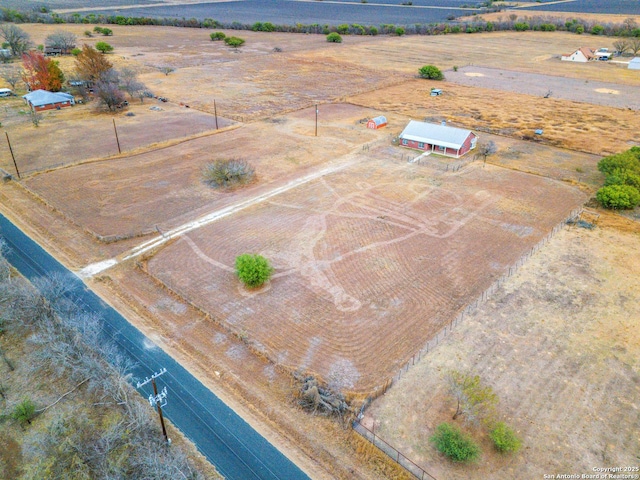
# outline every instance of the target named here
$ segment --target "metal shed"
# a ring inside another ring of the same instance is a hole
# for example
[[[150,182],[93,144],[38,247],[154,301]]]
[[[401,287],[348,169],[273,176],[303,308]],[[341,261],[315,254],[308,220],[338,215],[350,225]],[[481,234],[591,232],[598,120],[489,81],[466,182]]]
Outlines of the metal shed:
[[[367,128],[372,129],[376,129],[381,128],[387,125],[387,120],[385,116],[378,116],[368,120],[367,124]]]

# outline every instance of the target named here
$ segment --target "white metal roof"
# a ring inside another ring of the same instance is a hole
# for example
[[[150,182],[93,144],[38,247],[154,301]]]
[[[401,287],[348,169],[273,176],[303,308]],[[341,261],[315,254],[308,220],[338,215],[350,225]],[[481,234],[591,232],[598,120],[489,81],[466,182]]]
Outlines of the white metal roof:
[[[370,119],[377,125],[380,125],[388,122],[385,116],[378,116]]]
[[[61,92],[51,92],[39,89],[22,96],[32,105],[35,106],[41,106],[63,102],[68,101],[73,101],[74,98],[73,95]]]
[[[8,88],[0,88],[0,93],[8,93],[12,92],[12,90]]]
[[[472,132],[469,130],[462,129],[439,124],[433,124],[411,120],[400,135],[400,138],[424,143],[433,144],[449,148],[460,149],[468,137]]]

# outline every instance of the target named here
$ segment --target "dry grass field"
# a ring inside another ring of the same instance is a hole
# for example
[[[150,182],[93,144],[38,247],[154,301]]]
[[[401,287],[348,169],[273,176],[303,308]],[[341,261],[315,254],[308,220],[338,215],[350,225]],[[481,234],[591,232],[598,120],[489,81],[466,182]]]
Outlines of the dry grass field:
[[[596,190],[603,180],[595,165],[603,153],[622,151],[640,142],[640,115],[626,108],[531,95],[502,88],[499,81],[484,86],[417,80],[417,68],[430,62],[448,71],[457,65],[463,73],[482,73],[482,68],[564,77],[567,91],[587,82],[608,82],[631,92],[640,87],[639,75],[606,63],[579,65],[554,59],[593,37],[541,32],[415,37],[345,37],[343,44],[328,44],[323,36],[234,32],[248,41],[237,53],[218,42],[211,42],[205,29],[114,27],[112,63],[136,68],[152,92],[170,99],[161,112],[148,110],[157,103],[131,104],[132,117],[95,112],[92,104],[47,114],[37,130],[23,118],[18,102],[7,111],[6,130],[15,141],[17,160],[39,168],[64,163],[78,164],[28,176],[21,181],[0,184],[0,209],[75,268],[120,255],[148,238],[227,207],[242,206],[232,214],[175,239],[142,259],[146,273],[127,261],[91,281],[106,298],[118,304],[144,332],[194,370],[205,383],[240,404],[264,432],[318,478],[364,479],[403,478],[367,453],[335,425],[307,416],[293,407],[291,378],[284,371],[299,368],[313,372],[343,391],[364,394],[380,386],[436,332]],[[555,265],[568,261],[568,273],[593,252],[558,243],[577,235],[583,248],[602,245],[589,270],[606,276],[583,278],[585,293],[597,288],[600,301],[623,302],[618,285],[604,274],[632,275],[620,265],[617,232],[606,230],[565,232],[536,257],[552,263],[528,267],[528,297],[504,296],[505,315],[487,317],[487,322],[503,322],[475,337],[461,339],[460,360],[477,367],[503,399],[504,413],[521,432],[529,448],[513,460],[488,454],[471,470],[451,470],[419,436],[448,414],[439,374],[427,369],[419,383],[435,388],[433,410],[420,410],[431,394],[413,395],[402,385],[392,388],[381,401],[382,416],[374,405],[371,414],[394,442],[445,478],[486,478],[493,469],[516,479],[519,469],[537,479],[540,465],[553,465],[562,429],[588,427],[576,419],[557,424],[577,390],[560,388],[572,382],[587,389],[588,381],[621,383],[621,393],[634,394],[629,369],[597,350],[582,367],[576,356],[559,364],[543,363],[549,344],[562,356],[572,348],[562,337],[580,340],[588,353],[587,331],[599,334],[603,347],[619,345],[618,330],[602,327],[605,309],[568,327],[547,320],[546,313],[591,311],[588,295],[571,296],[581,275],[565,279]],[[412,119],[442,120],[477,131],[483,141],[494,140],[499,150],[486,161],[455,162],[434,156],[408,164],[416,153],[393,146],[391,140]],[[203,184],[200,171],[208,161],[230,157],[246,158],[256,167],[257,181],[244,188],[222,193]],[[264,290],[241,289],[232,269],[235,254],[262,253],[274,262],[275,276]],[[604,451],[603,464],[629,458],[614,453],[616,446],[638,447],[622,425],[624,441],[593,434],[580,452]],[[23,25],[38,44],[53,30],[72,30],[81,38],[86,25]],[[601,405],[602,424],[620,425],[621,402],[606,407],[603,392],[586,391]],[[547,385],[563,401],[534,404],[530,393]],[[389,118],[388,128],[368,131],[360,120],[382,114]],[[457,358],[446,345],[429,354],[447,364]],[[112,119],[118,124],[124,153],[115,156]],[[226,129],[213,131],[214,98]],[[401,415],[418,427],[428,420],[425,430],[401,425]],[[635,306],[638,296],[629,288],[623,295]],[[319,103],[318,136],[314,136],[315,104]],[[433,86],[444,88],[443,97],[428,96]],[[618,356],[632,366],[631,347]],[[547,292],[555,280],[562,283],[559,294]],[[292,185],[286,192],[264,199],[269,192]],[[545,342],[547,328],[553,328],[555,343]],[[552,434],[552,446],[533,428]],[[621,249],[636,237],[620,235]],[[599,46],[611,47],[612,39],[598,37]],[[158,71],[161,65],[177,69],[167,76]],[[3,165],[11,165],[6,150],[0,150]],[[333,173],[303,182],[329,168]],[[558,469],[572,461],[563,453]],[[596,368],[614,374],[598,378]],[[70,69],[71,59],[63,58],[60,65]],[[524,374],[507,370],[521,364]],[[465,164],[455,172],[446,166]]]
[[[640,441],[638,434],[640,386],[639,288],[640,264],[632,253],[640,247],[640,229],[635,222],[622,222],[614,217],[614,226],[607,226],[609,218],[601,217],[594,231],[573,227],[561,232],[485,304],[469,317],[368,410],[365,424],[371,428],[375,422],[375,432],[422,466],[438,479],[455,479],[542,478],[544,474],[588,474],[599,466],[637,466]],[[476,464],[461,466],[447,461],[437,453],[428,440],[439,423],[452,420],[455,402],[448,396],[443,376],[448,369],[468,370],[476,373],[499,395],[499,416],[514,428],[523,441],[523,449],[515,455],[496,454],[483,428],[463,425],[462,418],[456,420],[479,441],[483,449],[482,457]]]
[[[356,164],[193,232],[156,254],[149,263],[149,271],[173,290],[212,315],[277,363],[289,369],[315,372],[339,390],[367,393],[382,385],[405,362],[462,309],[480,295],[501,274],[587,198],[581,192],[558,182],[476,162],[454,173],[390,160],[386,148],[362,156]],[[235,277],[234,258],[243,253],[258,253],[270,259],[276,270],[269,285],[260,291],[245,291]]]

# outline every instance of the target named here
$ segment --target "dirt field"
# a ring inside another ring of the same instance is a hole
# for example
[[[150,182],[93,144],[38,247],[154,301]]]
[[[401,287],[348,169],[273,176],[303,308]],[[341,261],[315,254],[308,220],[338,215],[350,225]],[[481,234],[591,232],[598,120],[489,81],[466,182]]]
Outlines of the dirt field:
[[[640,230],[636,224],[628,231],[605,227],[591,231],[574,227],[561,232],[489,300],[433,351],[426,356],[368,410],[365,422],[371,428],[374,421],[376,432],[439,479],[542,478],[544,474],[593,474],[593,467],[637,465],[640,448],[638,399],[640,394],[639,358],[640,264],[631,253],[640,247]],[[447,369],[468,369],[478,374],[500,396],[499,415],[515,429],[523,440],[523,450],[514,456],[501,456],[493,452],[486,434],[473,427],[466,427],[483,446],[483,456],[476,465],[456,466],[444,460],[429,443],[428,438],[439,423],[450,420],[456,405],[447,395],[442,376]],[[607,218],[602,218],[598,225],[606,225]]]
[[[244,414],[318,479],[402,478],[333,423],[307,416],[294,407],[292,379],[278,366],[308,368],[345,391],[366,392],[381,384],[440,328],[574,208],[586,200],[603,181],[595,165],[604,152],[618,152],[640,142],[640,121],[637,111],[573,101],[515,93],[495,82],[491,88],[415,79],[418,67],[428,63],[473,74],[487,68],[564,77],[569,85],[606,81],[627,89],[640,87],[640,77],[610,65],[577,65],[552,59],[587,38],[569,34],[538,32],[426,37],[347,37],[341,45],[328,44],[323,36],[242,32],[247,41],[238,54],[209,38],[207,29],[113,27],[114,64],[136,67],[151,90],[170,99],[159,113],[132,104],[133,117],[114,117],[122,131],[123,156],[33,175],[23,181],[0,184],[0,209],[75,268],[119,255],[161,232],[243,201],[248,207],[170,242],[145,260],[150,276],[126,261],[91,281],[109,301],[115,302],[143,331],[196,372],[204,382],[244,408]],[[24,145],[28,138],[32,165],[79,162],[114,153],[112,130],[103,136],[98,126],[112,117],[75,108],[54,113],[36,129],[20,118],[6,130]],[[453,172],[446,167],[466,163],[429,156],[419,164],[406,163],[418,153],[392,146],[391,140],[412,119],[442,120],[477,131],[483,141],[494,140],[499,148],[484,168],[479,160]],[[506,389],[487,354],[477,363],[506,404],[504,412],[536,451],[538,465],[553,465],[554,452],[544,438],[525,430],[526,424],[553,431],[574,391],[556,389],[564,403],[534,407],[527,392]],[[243,189],[220,194],[201,183],[201,168],[207,161],[234,156],[249,159],[257,169],[257,182]],[[272,258],[277,274],[266,288],[255,293],[240,289],[231,269],[236,254],[252,250]],[[504,303],[536,333],[547,326],[544,308],[530,312],[525,301],[508,296]],[[530,372],[522,380],[524,387],[544,389],[544,381],[572,382],[575,371],[567,367],[550,380]],[[337,171],[261,202],[251,200],[330,167]],[[240,123],[210,136],[214,98],[220,115]],[[390,125],[379,131],[366,130],[359,120],[383,113]],[[619,425],[620,409],[600,403],[603,424]],[[25,25],[36,44],[59,26]],[[62,133],[44,155],[40,139],[55,126]],[[418,406],[397,403],[395,409],[418,424]],[[548,299],[567,309],[573,300],[568,289]],[[547,296],[547,285],[531,279],[531,297]],[[617,285],[603,283],[602,298],[619,299]],[[557,274],[552,265],[535,273],[550,285]],[[465,362],[472,362],[485,346],[470,342]],[[416,457],[430,466],[447,464],[436,457]],[[416,452],[430,452],[422,437],[415,437]],[[616,382],[628,372],[623,365],[608,381]],[[318,137],[314,136],[316,102],[320,104]],[[414,432],[408,426],[398,435],[408,443]],[[81,37],[86,25],[64,25]],[[157,70],[164,64],[177,69],[167,77]],[[433,86],[444,88],[443,97],[428,96]],[[438,389],[439,376],[430,376],[423,382]],[[67,138],[73,139],[74,150],[59,150]],[[593,437],[589,442],[596,452],[602,441]],[[136,144],[123,131],[139,132]],[[482,463],[475,478],[491,470]],[[198,138],[179,140],[194,129]],[[600,330],[603,345],[613,339]],[[584,321],[594,326],[602,315]],[[604,463],[625,457],[600,457]],[[558,355],[573,347],[562,343]],[[510,459],[498,464],[506,473]],[[635,303],[637,296],[630,289],[626,294]],[[599,368],[617,368],[613,360]],[[604,47],[612,39],[597,37]],[[532,131],[545,129],[540,139]]]
[[[431,336],[485,289],[526,251],[587,198],[577,190],[544,178],[474,163],[454,173],[417,165],[389,162],[384,150],[363,156],[358,164],[200,229],[162,250],[149,263],[150,273],[243,336],[278,365],[315,372],[342,391],[368,392],[384,383],[396,369],[423,346]],[[270,259],[276,271],[269,285],[258,292],[245,291],[236,280],[233,265],[236,256],[245,252],[258,253]],[[283,305],[290,314],[282,316]]]

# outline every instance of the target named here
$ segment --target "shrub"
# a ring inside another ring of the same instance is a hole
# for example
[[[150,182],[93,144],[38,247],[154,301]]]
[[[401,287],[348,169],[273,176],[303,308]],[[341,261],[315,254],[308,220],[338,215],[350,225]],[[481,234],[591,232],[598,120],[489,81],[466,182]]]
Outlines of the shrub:
[[[590,33],[594,35],[602,35],[604,32],[604,27],[599,25],[594,25],[591,29]]]
[[[514,24],[514,29],[517,31],[524,31],[529,30],[530,27],[528,23],[524,22],[519,22]]]
[[[101,33],[105,36],[111,36],[113,35],[113,31],[111,29],[107,28],[102,28]]]
[[[373,36],[378,35],[378,29],[374,26],[370,26],[369,29],[368,34]]]
[[[579,34],[583,34],[585,30],[583,25],[577,25],[575,29],[575,33],[581,35]]]
[[[221,32],[214,32],[210,34],[210,37],[212,41],[217,41],[224,40],[226,37],[225,33]]]
[[[238,37],[232,36],[233,37],[228,37],[224,38],[224,42],[229,46],[237,49],[245,43],[244,39]]]
[[[95,46],[95,49],[104,54],[110,52],[114,50],[114,47],[109,44],[105,42],[101,41],[102,42],[97,42]]]
[[[98,26],[95,26],[93,30],[96,33],[102,33],[103,30],[102,27]]]
[[[337,33],[340,34],[344,35],[349,33],[349,25],[345,24],[341,24],[336,27]]]
[[[442,423],[436,428],[436,432],[430,438],[436,449],[453,461],[458,462],[467,462],[472,461],[478,458],[480,454],[480,448],[470,437],[464,434],[456,427],[447,423]]]
[[[427,79],[440,80],[444,79],[444,75],[440,69],[432,65],[425,65],[419,69],[420,77]]]
[[[598,190],[596,197],[599,203],[605,207],[613,209],[631,209],[637,206],[640,202],[640,192],[635,188],[629,185],[607,185]]]
[[[237,185],[241,185],[249,183],[255,177],[255,172],[253,168],[247,161],[239,159],[231,159],[227,160],[217,160],[206,165],[203,171],[204,181],[208,184],[215,187],[231,187]]]
[[[403,27],[399,27],[395,29],[395,33],[397,36],[401,36],[405,34],[406,32],[404,28]]]
[[[521,446],[521,441],[512,429],[503,422],[498,422],[490,432],[489,435],[494,444],[494,447],[501,453],[517,452]]]
[[[30,399],[26,398],[23,401],[16,405],[11,415],[12,418],[17,421],[23,426],[26,424],[30,424],[32,419],[34,418],[36,414],[35,409],[36,411],[35,405]]]
[[[269,279],[272,273],[273,269],[270,265],[267,259],[259,255],[244,254],[237,257],[235,261],[236,273],[239,278],[246,286],[254,288],[261,286]]]
[[[83,51],[79,48],[75,48],[70,51],[70,53],[74,56],[80,55],[79,54]]]
[[[92,37],[93,35],[93,33],[91,31],[87,30],[84,33],[84,35],[87,37]]]
[[[342,41],[342,37],[336,32],[331,32],[333,33],[329,33],[326,38],[327,40],[327,42],[334,43],[341,43]]]
[[[539,30],[544,31],[556,31],[556,24],[544,23],[539,25]]]
[[[636,154],[633,148],[624,152],[602,158],[598,163],[598,170],[606,175],[610,175],[617,171],[625,170],[640,174],[640,154]]]

